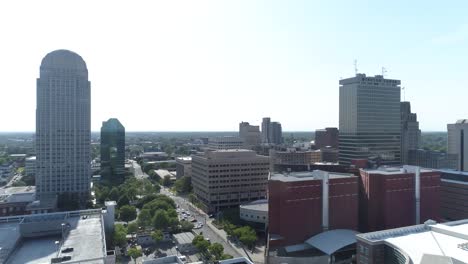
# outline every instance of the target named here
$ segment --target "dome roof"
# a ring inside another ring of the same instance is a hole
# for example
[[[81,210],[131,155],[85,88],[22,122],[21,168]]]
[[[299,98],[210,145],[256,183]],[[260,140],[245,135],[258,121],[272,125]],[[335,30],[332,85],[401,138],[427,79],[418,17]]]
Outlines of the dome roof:
[[[67,50],[56,50],[47,54],[43,59],[41,63],[41,69],[43,68],[66,69],[82,71],[87,71],[86,64],[82,57],[75,53],[71,51]]]

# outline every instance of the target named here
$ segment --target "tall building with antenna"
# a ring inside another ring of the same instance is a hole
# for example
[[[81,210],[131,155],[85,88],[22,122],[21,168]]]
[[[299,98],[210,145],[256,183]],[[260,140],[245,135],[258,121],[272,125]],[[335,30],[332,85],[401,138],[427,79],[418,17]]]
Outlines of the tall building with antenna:
[[[355,160],[361,160],[365,159],[381,165],[399,165],[401,162],[401,147],[400,86],[401,80],[387,79],[380,75],[373,77],[369,77],[364,74],[358,74],[354,77],[340,80],[339,101],[339,163],[347,165],[351,164]]]
[[[419,128],[419,123],[417,120],[417,114],[411,112],[411,107],[410,102],[406,101],[401,102],[401,158],[402,164],[409,164],[409,150],[418,150],[419,146],[421,132]]]

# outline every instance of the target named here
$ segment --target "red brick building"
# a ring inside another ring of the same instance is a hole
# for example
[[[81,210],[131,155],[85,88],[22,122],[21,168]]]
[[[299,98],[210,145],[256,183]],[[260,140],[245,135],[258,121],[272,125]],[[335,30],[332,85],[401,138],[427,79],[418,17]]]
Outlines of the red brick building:
[[[405,166],[401,168],[386,167],[372,170],[366,169],[360,169],[360,183],[359,224],[360,232],[369,232],[406,226],[422,223],[429,219],[439,221],[440,217],[439,207],[440,201],[440,172],[428,169],[420,169],[420,196],[419,223],[416,223],[416,214],[417,210],[416,200],[415,183],[416,173],[413,166]]]
[[[352,174],[344,173],[328,173],[321,171],[295,172],[287,174],[275,174],[271,176],[268,185],[268,198],[269,202],[268,209],[268,217],[269,221],[268,225],[270,240],[270,246],[283,246],[304,243],[304,241],[325,230],[340,229],[348,229],[357,230],[358,226],[358,177]],[[323,187],[323,173],[328,174],[328,189],[326,192]],[[328,192],[328,210],[322,210],[327,206],[321,197]],[[325,218],[323,213],[329,211]]]

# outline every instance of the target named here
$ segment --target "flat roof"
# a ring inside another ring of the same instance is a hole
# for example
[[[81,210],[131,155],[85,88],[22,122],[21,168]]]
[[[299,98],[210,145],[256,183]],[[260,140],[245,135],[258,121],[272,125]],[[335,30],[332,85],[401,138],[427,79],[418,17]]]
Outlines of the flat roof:
[[[71,256],[71,260],[62,262],[62,263],[91,261],[93,263],[103,263],[107,254],[106,251],[103,219],[100,210],[86,210],[82,211],[45,214],[30,216],[10,217],[0,218],[0,263],[30,263],[28,264],[50,263],[52,258],[59,256]],[[69,228],[65,233],[63,241],[60,235],[54,235],[26,238],[21,237],[20,232],[20,226],[23,221],[33,222],[42,217],[42,221],[48,222],[47,218],[63,218],[64,222],[69,224]],[[60,253],[63,248],[73,248],[73,251],[68,253]],[[61,241],[59,251],[55,241]],[[81,212],[87,215],[86,219],[80,216]],[[10,257],[5,257],[11,253]]]
[[[411,167],[412,168],[416,166],[404,166],[402,167],[380,167],[376,169],[360,169],[368,173],[373,174],[391,175],[395,175],[408,173],[412,173]],[[424,168],[420,167],[420,171],[421,173],[438,171],[439,170]]]
[[[187,243],[191,244],[194,238],[195,237],[193,233],[189,232],[183,232],[185,233],[181,233],[175,234],[173,235],[175,240],[176,240],[178,244],[187,244]]]
[[[393,247],[397,248],[407,255],[415,263],[422,263],[422,258],[428,258],[432,255],[456,259],[464,263],[468,263],[468,251],[460,247],[468,242],[468,220],[462,220],[438,224],[432,221],[425,224],[399,228],[362,234],[358,234],[356,238],[375,243],[383,243]]]
[[[192,159],[192,157],[190,156],[186,157],[177,157],[176,160],[185,161],[191,161]]]
[[[276,181],[289,182],[303,181],[316,180],[322,180],[322,177],[323,173],[328,173],[330,179],[358,177],[353,174],[349,173],[347,173],[327,172],[319,170],[315,170],[313,171],[296,172],[284,173],[276,173],[271,175],[270,180]]]
[[[243,209],[255,210],[259,211],[263,211],[267,212],[268,210],[268,200],[266,199],[260,199],[262,200],[257,200],[246,204],[240,205],[240,208]]]

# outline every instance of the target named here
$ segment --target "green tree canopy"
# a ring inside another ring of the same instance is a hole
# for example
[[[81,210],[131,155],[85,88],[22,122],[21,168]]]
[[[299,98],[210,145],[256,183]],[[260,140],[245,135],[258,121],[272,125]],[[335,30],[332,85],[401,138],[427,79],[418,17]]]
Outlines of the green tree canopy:
[[[127,232],[130,234],[135,233],[138,231],[138,224],[135,222],[131,223],[129,223],[127,228]]]
[[[153,219],[153,227],[156,229],[164,230],[170,227],[170,218],[166,211],[162,209],[158,209],[155,213]]]
[[[120,219],[123,221],[127,222],[131,221],[135,219],[137,215],[136,209],[134,206],[126,205],[122,207],[121,207],[119,211],[120,211]]]
[[[160,230],[156,230],[158,229],[154,230],[151,234],[152,239],[157,243],[158,242],[162,241],[163,239],[163,232]]]
[[[169,175],[165,175],[162,182],[163,186],[170,186],[171,183],[171,179]]]
[[[202,254],[206,254],[208,251],[209,245],[210,247],[210,242],[206,240],[205,239],[202,235],[198,235],[196,236],[195,236],[192,242],[192,243]]]
[[[209,253],[213,256],[214,260],[221,260],[223,255],[224,249],[224,247],[219,243],[212,243],[208,248]]]
[[[152,218],[151,213],[149,209],[145,209],[141,210],[138,216],[138,225],[144,228],[151,226],[152,222]]]
[[[142,256],[142,252],[141,249],[135,248],[133,247],[129,249],[127,253],[134,261],[135,264],[137,258]]]
[[[124,247],[127,243],[126,237],[127,233],[127,229],[122,225],[121,224],[117,224],[114,226],[114,230],[113,239],[114,245],[116,245],[120,247]]]

